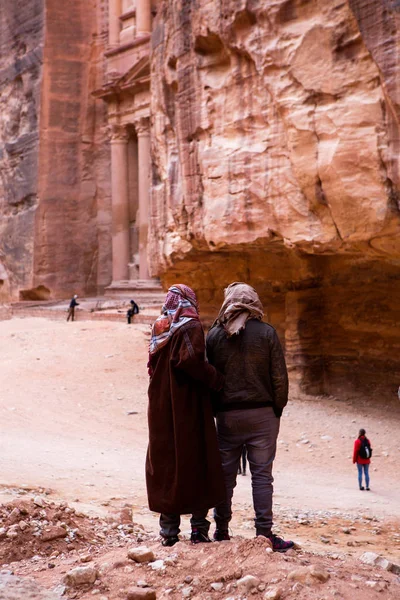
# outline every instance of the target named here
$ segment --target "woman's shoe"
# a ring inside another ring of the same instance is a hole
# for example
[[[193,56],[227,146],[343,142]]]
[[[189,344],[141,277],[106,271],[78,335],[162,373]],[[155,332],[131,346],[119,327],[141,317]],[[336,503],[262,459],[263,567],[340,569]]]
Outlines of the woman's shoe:
[[[364,489],[364,486],[362,486],[358,489],[360,489],[360,491],[364,491],[365,487]]]

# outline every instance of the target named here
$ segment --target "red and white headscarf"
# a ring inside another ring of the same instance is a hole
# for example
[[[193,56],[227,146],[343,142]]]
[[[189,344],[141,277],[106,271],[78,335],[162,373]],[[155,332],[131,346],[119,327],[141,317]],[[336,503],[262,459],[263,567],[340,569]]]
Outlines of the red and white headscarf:
[[[167,344],[170,339],[177,330],[190,320],[195,319],[199,320],[198,307],[198,302],[195,292],[189,287],[183,284],[176,284],[169,288],[164,305],[162,308],[162,314],[158,317],[153,325],[149,351],[151,357],[153,355]]]

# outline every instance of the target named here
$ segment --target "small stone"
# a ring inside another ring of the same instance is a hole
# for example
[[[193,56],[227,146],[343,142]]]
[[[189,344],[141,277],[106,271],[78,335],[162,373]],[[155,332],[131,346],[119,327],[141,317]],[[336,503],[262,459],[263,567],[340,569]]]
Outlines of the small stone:
[[[21,531],[25,531],[29,526],[27,522],[26,524],[26,521],[21,520],[18,524]]]
[[[91,554],[87,553],[89,554],[84,554],[79,557],[80,562],[83,563],[91,562],[92,558]]]
[[[223,583],[221,582],[214,582],[210,584],[210,587],[215,591],[221,591],[223,588]]]
[[[34,504],[39,507],[43,508],[45,505],[44,499],[39,496],[36,496],[33,500]]]
[[[351,532],[350,528],[346,527],[342,527],[341,530],[344,534],[351,534]]]
[[[158,571],[165,570],[164,560],[160,559],[153,562],[150,562],[149,565],[153,570]]]
[[[320,569],[314,565],[300,568],[289,573],[288,579],[293,581],[297,581],[301,583],[313,584],[319,581],[322,582],[326,582],[330,577],[329,573],[328,573],[322,569]]]
[[[330,543],[330,539],[324,536],[320,536],[320,541],[323,543],[328,544]]]
[[[268,587],[264,595],[265,600],[280,600],[280,599],[282,595],[282,589],[279,587]]]
[[[67,536],[67,530],[64,528],[60,526],[54,526],[49,528],[48,528],[43,531],[40,537],[41,540],[45,542],[50,541],[57,539],[64,538]]]
[[[381,581],[369,580],[365,582],[365,585],[379,592],[384,591],[388,586],[387,582],[383,581]]]
[[[148,585],[147,581],[143,580],[138,580],[136,585],[141,588],[145,588],[149,587],[149,583]]]
[[[234,577],[235,579],[239,579],[241,578],[243,574],[243,570],[240,568],[238,569],[236,569],[234,573]]]
[[[133,587],[128,592],[127,596],[127,600],[156,600],[156,594],[155,590],[151,588],[147,588]]]
[[[142,546],[142,547],[133,548],[128,550],[128,558],[136,562],[141,563],[152,562],[156,559],[153,551],[146,547]]]
[[[237,581],[238,588],[246,592],[250,591],[258,586],[260,582],[259,579],[251,575],[246,575]]]
[[[98,572],[96,568],[92,566],[84,566],[80,567],[77,567],[68,572],[65,576],[63,581],[67,586],[72,587],[78,587],[82,585],[89,584],[93,584],[96,580],[98,576]]]
[[[189,575],[185,577],[184,580],[185,583],[189,584],[193,581],[193,577]]]
[[[265,590],[266,586],[266,584],[264,583],[260,583],[257,587],[258,591],[263,592]]]
[[[193,587],[187,586],[185,587],[183,587],[181,591],[182,591],[182,596],[185,598],[190,598],[193,592]]]

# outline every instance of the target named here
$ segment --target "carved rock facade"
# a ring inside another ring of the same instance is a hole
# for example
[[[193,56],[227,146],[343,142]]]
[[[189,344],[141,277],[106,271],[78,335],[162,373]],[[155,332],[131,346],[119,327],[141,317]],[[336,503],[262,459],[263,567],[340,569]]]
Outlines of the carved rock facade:
[[[399,295],[400,291],[399,146],[399,68],[400,6],[397,0],[280,0],[222,0],[218,2],[161,1],[153,30],[152,81],[152,141],[153,175],[150,239],[153,271],[162,275],[165,285],[179,278],[197,289],[205,311],[214,312],[222,298],[222,287],[234,280],[249,281],[260,291],[270,319],[284,340],[294,382],[308,393],[366,394],[376,397],[392,397],[400,381]]]

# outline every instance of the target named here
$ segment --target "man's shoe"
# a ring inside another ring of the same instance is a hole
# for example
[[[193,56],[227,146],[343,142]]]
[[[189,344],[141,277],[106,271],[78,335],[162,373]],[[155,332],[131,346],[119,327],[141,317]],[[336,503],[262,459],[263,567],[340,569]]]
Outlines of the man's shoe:
[[[360,491],[364,491],[365,487],[364,489],[364,486],[362,486],[358,489],[360,489]]]
[[[228,541],[231,539],[229,534],[228,530],[222,530],[216,529],[213,536],[214,540],[219,542],[224,541]]]
[[[171,547],[175,545],[176,543],[180,541],[178,536],[171,536],[163,538],[162,542],[162,546],[167,547]]]
[[[190,541],[194,544],[205,543],[211,543],[212,540],[208,537],[208,534],[197,529],[192,529]]]
[[[368,487],[367,486],[366,491],[370,491],[370,488]]]
[[[272,542],[272,548],[274,552],[278,552],[282,553],[286,552],[295,546],[293,541],[286,541],[279,537],[274,534],[264,536]]]

